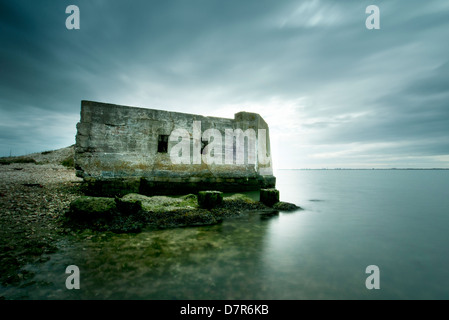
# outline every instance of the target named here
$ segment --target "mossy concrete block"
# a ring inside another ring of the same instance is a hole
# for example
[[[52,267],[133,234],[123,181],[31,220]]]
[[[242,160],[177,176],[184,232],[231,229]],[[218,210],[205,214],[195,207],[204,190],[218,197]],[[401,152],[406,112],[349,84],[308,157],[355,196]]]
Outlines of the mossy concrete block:
[[[266,205],[270,207],[271,207],[277,203],[278,203],[280,198],[279,191],[279,190],[272,188],[268,189],[261,189],[260,192],[260,201]]]
[[[138,199],[126,198],[116,198],[116,205],[119,212],[123,214],[133,214],[138,212],[143,209],[142,201]]]
[[[223,193],[219,191],[200,191],[198,194],[198,205],[202,208],[210,209],[215,207],[223,202]]]
[[[73,214],[82,215],[107,215],[112,213],[116,208],[116,203],[114,198],[94,197],[87,196],[83,196],[71,202],[70,206],[70,210]]]
[[[178,198],[166,196],[151,196],[151,197],[139,194],[128,194],[121,198],[118,202],[136,203],[140,202],[141,207],[144,211],[151,212],[171,212],[176,211],[182,209],[192,209],[197,207],[197,201],[195,195],[188,195]]]

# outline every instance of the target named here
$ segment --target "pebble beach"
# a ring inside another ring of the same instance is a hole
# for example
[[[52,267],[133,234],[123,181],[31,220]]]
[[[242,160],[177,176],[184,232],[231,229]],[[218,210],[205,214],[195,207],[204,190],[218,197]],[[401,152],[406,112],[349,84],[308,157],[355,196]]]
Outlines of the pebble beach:
[[[12,163],[0,165],[0,282],[1,286],[14,285],[20,285],[21,281],[26,280],[27,274],[21,270],[24,265],[28,263],[38,262],[44,258],[43,253],[52,253],[55,249],[54,244],[64,232],[60,219],[69,206],[70,202],[79,197],[80,193],[79,189],[82,179],[75,176],[75,170],[58,163],[65,157],[72,154],[74,148],[65,148],[60,151],[34,155],[35,163]]]

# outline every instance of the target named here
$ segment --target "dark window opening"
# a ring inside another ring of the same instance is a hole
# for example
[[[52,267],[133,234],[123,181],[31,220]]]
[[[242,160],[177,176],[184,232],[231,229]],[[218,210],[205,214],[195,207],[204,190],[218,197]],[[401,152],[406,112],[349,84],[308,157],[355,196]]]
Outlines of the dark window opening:
[[[158,138],[158,153],[167,153],[168,151],[168,142],[169,136],[167,135],[159,135]]]
[[[201,153],[202,155],[205,148],[208,144],[208,141],[206,140],[201,140]]]

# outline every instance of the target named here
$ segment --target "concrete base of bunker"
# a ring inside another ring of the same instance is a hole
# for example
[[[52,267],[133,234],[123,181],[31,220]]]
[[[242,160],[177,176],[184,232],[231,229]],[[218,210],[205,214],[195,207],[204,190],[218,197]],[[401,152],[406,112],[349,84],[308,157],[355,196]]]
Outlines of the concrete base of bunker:
[[[84,178],[83,188],[86,195],[100,197],[114,197],[116,196],[121,197],[127,194],[132,193],[138,193],[140,188],[140,178],[124,178],[106,179]]]
[[[108,197],[121,197],[130,193],[137,193],[150,196],[155,195],[180,195],[192,193],[196,193],[207,190],[215,190],[229,193],[247,191],[257,191],[263,188],[271,188],[275,186],[275,176],[260,176],[252,178],[230,177],[223,178],[215,177],[198,178],[194,179],[190,178],[182,179],[178,178],[174,179],[166,178],[161,179],[147,178],[127,178],[104,179],[84,178],[84,191],[86,195]]]

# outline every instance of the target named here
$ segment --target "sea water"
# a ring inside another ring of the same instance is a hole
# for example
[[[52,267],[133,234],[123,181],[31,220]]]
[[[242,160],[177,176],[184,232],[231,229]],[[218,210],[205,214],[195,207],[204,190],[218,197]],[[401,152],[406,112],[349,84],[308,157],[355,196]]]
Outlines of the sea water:
[[[4,297],[15,299],[281,299],[449,299],[449,170],[278,170],[276,174],[281,200],[298,204],[303,210],[268,216],[253,214],[243,218],[227,220],[218,225],[143,232],[137,234],[87,233],[65,239],[58,244],[59,250],[50,256],[47,262],[25,267],[36,274],[26,286],[2,288]],[[80,269],[80,289],[68,290],[66,269],[71,264]],[[367,266],[377,266],[379,271],[375,276],[380,289],[369,289],[366,284],[368,279]]]

